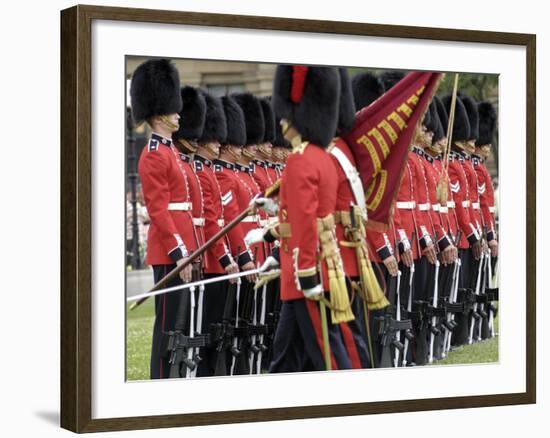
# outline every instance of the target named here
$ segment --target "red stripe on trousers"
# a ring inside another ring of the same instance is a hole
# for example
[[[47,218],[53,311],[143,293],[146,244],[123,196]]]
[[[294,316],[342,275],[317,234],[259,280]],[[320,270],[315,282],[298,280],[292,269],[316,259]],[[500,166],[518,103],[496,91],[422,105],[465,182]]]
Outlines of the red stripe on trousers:
[[[319,310],[319,305],[318,303],[308,299],[305,299],[307,308],[316,336],[317,342],[324,359],[325,356],[324,351],[324,344],[323,340],[322,327]],[[331,350],[331,356],[332,370],[337,370],[338,368],[336,360]],[[329,343],[330,346],[330,340]]]
[[[349,356],[352,364],[352,368],[357,369],[363,368],[362,366],[356,344],[353,335],[352,331],[347,323],[339,323],[344,341],[345,346]]]

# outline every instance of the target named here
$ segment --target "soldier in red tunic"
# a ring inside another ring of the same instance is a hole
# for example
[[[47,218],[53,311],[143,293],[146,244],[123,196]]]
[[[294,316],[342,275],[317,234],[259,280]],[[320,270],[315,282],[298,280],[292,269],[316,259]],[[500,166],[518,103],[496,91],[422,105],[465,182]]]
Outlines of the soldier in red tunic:
[[[204,233],[206,241],[211,238],[224,226],[224,213],[221,190],[212,168],[212,160],[219,156],[220,143],[225,141],[227,137],[227,124],[221,100],[199,90],[198,95],[205,102],[206,108],[206,114],[204,128],[198,139],[198,144],[194,158],[195,171],[200,181],[204,205]],[[213,324],[218,324],[222,321],[228,282],[216,282],[205,286],[202,327],[200,332],[208,333]],[[211,278],[216,276],[238,272],[238,267],[234,260],[229,248],[227,237],[219,240],[205,253],[204,274],[205,278]],[[215,343],[206,347],[202,352],[202,358],[197,371],[197,376],[209,376],[214,375],[218,356]]]
[[[148,236],[148,248],[147,261],[153,268],[155,282],[157,282],[176,266],[184,261],[197,244],[196,237],[194,233],[192,212],[193,204],[189,188],[188,176],[183,167],[178,151],[172,142],[172,134],[178,130],[182,101],[180,91],[179,71],[166,59],[146,61],[135,70],[132,78],[130,92],[133,117],[138,124],[147,121],[154,132],[139,159],[138,171],[141,179],[146,206],[151,220]],[[155,297],[155,318],[151,357],[151,378],[167,378],[170,367],[165,347],[166,333],[175,329],[176,314],[184,293],[171,293]],[[180,278],[171,282],[171,286],[191,279],[191,265],[180,272]]]
[[[475,262],[481,254],[481,238],[471,206],[472,191],[477,191],[477,185],[471,188],[468,175],[464,165],[465,157],[464,147],[470,136],[470,124],[467,111],[461,99],[456,97],[455,117],[453,126],[451,151],[448,166],[449,185],[451,190],[454,209],[461,234],[461,239],[458,246],[461,263],[460,288],[458,302],[466,302],[468,293],[467,288],[472,289],[474,280]],[[469,313],[458,313],[455,318],[458,325],[453,333],[453,345],[463,345],[468,339],[468,323]],[[446,109],[450,108],[451,96],[446,96],[442,99]]]
[[[241,153],[241,146],[246,137],[243,112],[238,104],[231,97],[225,96],[221,98],[227,127],[227,135],[219,150],[219,157],[210,156],[213,163],[209,166],[213,169],[221,194],[224,226],[240,214],[242,209],[238,198],[246,195],[240,193],[243,189],[235,173],[235,162]],[[251,254],[244,241],[245,231],[242,224],[238,224],[228,235],[227,243],[232,256],[242,270],[248,270],[255,269]]]
[[[479,122],[479,135],[476,141],[475,153],[472,161],[478,176],[478,191],[480,199],[480,203],[482,223],[487,231],[487,242],[493,258],[498,257],[498,243],[495,222],[495,208],[493,184],[489,173],[484,163],[490,154],[495,130],[497,117],[495,107],[489,102],[478,102]]]
[[[255,196],[261,196],[265,189],[261,187],[255,175],[253,161],[257,153],[258,145],[262,143],[265,135],[265,124],[264,113],[259,99],[249,93],[240,93],[232,96],[239,105],[243,111],[246,130],[246,138],[245,142],[242,146],[242,152],[237,159],[235,163],[236,176],[242,187],[241,194],[238,200],[241,210],[246,209]],[[266,223],[267,216],[263,211],[249,216],[243,220],[242,224],[245,235],[252,230],[260,228]],[[255,258],[256,265],[262,265],[268,254],[268,246],[263,242],[251,244],[250,249]]]
[[[351,368],[352,364],[343,339],[340,323],[354,319],[345,284],[342,262],[334,234],[335,230],[334,217],[336,206],[338,177],[332,160],[326,151],[336,132],[338,117],[340,83],[338,71],[334,68],[293,66],[278,66],[274,82],[273,103],[276,114],[282,119],[284,136],[293,144],[293,152],[289,157],[282,178],[280,193],[279,224],[271,228],[265,235],[268,240],[280,239],[281,289],[282,309],[273,347],[273,359],[270,366],[270,372],[291,372],[314,370]],[[320,317],[318,300],[329,290],[332,310],[326,333],[322,327],[323,311]]]
[[[260,99],[264,122],[264,135],[262,140],[257,146],[255,158],[251,163],[252,174],[263,193],[269,187],[273,185],[277,179],[275,173],[274,167],[271,162],[272,156],[272,143],[275,138],[275,117],[270,102],[267,98]]]

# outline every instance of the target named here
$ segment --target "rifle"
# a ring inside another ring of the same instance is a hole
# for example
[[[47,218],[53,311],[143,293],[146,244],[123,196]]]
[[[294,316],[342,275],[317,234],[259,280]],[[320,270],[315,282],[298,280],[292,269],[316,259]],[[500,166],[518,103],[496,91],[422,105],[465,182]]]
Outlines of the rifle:
[[[409,267],[408,280],[408,286],[409,292],[408,296],[406,313],[409,317],[412,313],[413,293],[413,283],[415,268],[414,269],[414,263]],[[405,331],[405,341],[404,345],[402,365],[403,367],[407,365],[407,360],[408,348],[410,343],[414,338],[412,329]],[[411,321],[411,328],[412,326],[412,319]]]
[[[475,299],[473,304],[472,313],[470,319],[470,327],[468,340],[468,344],[472,344],[473,342],[474,327],[476,322],[481,318],[478,312],[478,303],[477,298],[480,294],[481,279],[483,272],[483,264],[485,260],[485,253],[483,253],[477,263],[477,274],[475,290]]]
[[[437,306],[438,300],[438,286],[440,263],[438,259],[436,259],[435,263],[434,286],[433,291],[432,306],[432,314],[430,328],[430,341],[428,361],[429,365],[433,363],[434,355],[434,346],[435,338],[440,332],[436,325],[437,323],[437,317],[434,311]]]
[[[400,298],[397,299],[399,308],[395,308],[396,317],[393,316],[394,310],[394,306],[388,306],[384,315],[376,319],[379,324],[378,334],[380,339],[380,343],[382,348],[379,367],[383,368],[392,366],[397,367],[399,363],[399,355],[404,352],[404,346],[400,339],[400,331],[410,332],[412,325],[411,319],[401,320]],[[401,278],[400,270],[396,278],[393,277],[389,279],[389,286],[390,295],[396,290],[399,298]],[[394,360],[391,359],[391,347],[395,348],[394,355]]]
[[[495,336],[494,327],[494,317],[496,316],[497,308],[494,306],[493,301],[498,301],[498,294],[499,290],[498,287],[495,287],[493,281],[493,261],[491,257],[491,260],[488,264],[488,272],[489,288],[486,293],[487,297],[489,316],[488,320],[489,336],[491,338]]]
[[[182,290],[176,317],[176,322],[174,330],[166,333],[169,337],[166,352],[169,356],[170,369],[169,378],[177,378],[182,377],[182,366],[185,366],[185,377],[193,377],[200,359],[195,353],[195,348],[205,347],[209,342],[209,334],[205,334],[195,333],[194,318],[195,305],[194,288],[190,288]],[[186,326],[189,326],[188,335],[183,334]],[[193,276],[198,274],[195,268]]]
[[[196,259],[201,256],[219,240],[234,228],[257,207],[252,204],[244,210],[224,227],[213,236],[203,245],[197,249],[190,255],[186,258],[184,262],[173,269],[150,289],[149,293],[156,291],[162,288],[167,284],[178,276],[180,272],[192,263]],[[264,194],[264,197],[271,197],[276,195],[280,188],[281,181],[279,178],[271,187],[267,188]],[[130,306],[130,310],[134,310],[149,298],[146,295]]]
[[[216,344],[216,349],[217,355],[214,376],[223,376],[227,375],[227,351],[230,349],[233,332],[234,327],[231,322],[231,316],[235,301],[238,284],[231,283],[228,288],[226,296],[222,320],[222,323],[212,323],[211,328],[212,338]]]

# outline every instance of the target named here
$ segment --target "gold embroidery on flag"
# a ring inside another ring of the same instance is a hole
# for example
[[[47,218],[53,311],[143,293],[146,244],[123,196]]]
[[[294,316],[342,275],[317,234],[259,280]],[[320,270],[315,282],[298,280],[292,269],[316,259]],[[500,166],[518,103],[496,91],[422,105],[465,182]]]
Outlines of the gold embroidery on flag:
[[[379,145],[383,153],[383,158],[385,159],[389,154],[389,149],[388,145],[380,131],[376,128],[372,128],[367,134],[375,138]]]
[[[407,119],[408,117],[409,119],[412,114],[413,110],[406,104],[408,103],[403,103],[396,109],[406,115]]]
[[[392,144],[395,144],[398,138],[398,135],[394,129],[388,122],[387,120],[383,120],[378,124],[378,128],[379,128],[383,129],[390,138]]]
[[[386,118],[389,120],[394,122],[399,128],[401,130],[405,129],[407,125],[406,124],[402,117],[395,111],[394,111]]]
[[[371,210],[376,210],[378,207],[385,193],[387,181],[387,170],[381,169],[369,186],[366,193],[367,204],[367,208]],[[376,187],[376,192],[373,198],[369,201],[375,189]]]
[[[381,168],[381,162],[377,152],[372,142],[366,135],[362,135],[357,141],[360,145],[361,144],[365,146],[370,156],[374,166],[373,177]]]

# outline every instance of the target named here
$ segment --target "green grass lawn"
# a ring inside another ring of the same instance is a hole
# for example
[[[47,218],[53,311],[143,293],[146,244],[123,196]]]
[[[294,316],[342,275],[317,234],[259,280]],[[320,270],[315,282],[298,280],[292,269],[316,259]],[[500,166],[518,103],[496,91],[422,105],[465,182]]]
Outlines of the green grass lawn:
[[[127,380],[145,380],[149,379],[149,358],[151,346],[152,331],[154,316],[154,300],[150,299],[134,311],[129,311],[127,306]],[[434,365],[483,363],[494,362],[498,361],[498,335],[497,337],[473,344],[460,347],[449,353],[448,357],[443,360],[434,362]],[[495,320],[495,330],[498,334],[498,316]]]
[[[127,360],[127,380],[144,380],[149,379],[150,355],[154,314],[154,299],[149,299],[135,310],[129,311],[129,304],[127,307],[127,342],[126,346]]]

